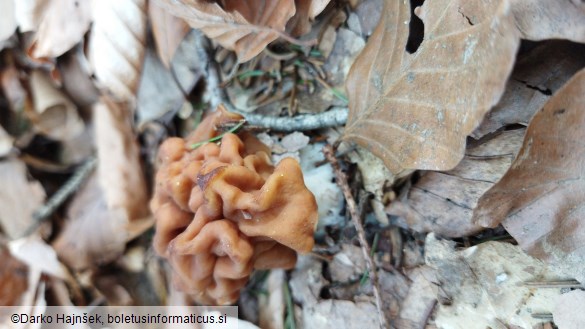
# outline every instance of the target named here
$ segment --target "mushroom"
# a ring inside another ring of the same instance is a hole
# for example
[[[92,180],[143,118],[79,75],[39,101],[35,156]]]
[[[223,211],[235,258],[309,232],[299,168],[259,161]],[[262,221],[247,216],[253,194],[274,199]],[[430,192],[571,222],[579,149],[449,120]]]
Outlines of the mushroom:
[[[155,193],[150,205],[156,219],[156,232],[153,243],[157,253],[168,260],[173,269],[175,286],[193,295],[197,303],[208,304],[232,304],[239,298],[239,291],[245,286],[253,269],[292,268],[296,264],[297,252],[308,253],[314,246],[313,236],[317,220],[317,205],[314,197],[304,184],[302,173],[298,162],[290,157],[282,160],[274,167],[271,162],[269,148],[248,132],[224,134],[217,143],[204,141],[218,138],[220,132],[216,127],[230,123],[237,123],[243,119],[240,115],[228,112],[221,105],[217,111],[205,118],[191,135],[185,139],[169,138],[161,145],[158,157],[160,166],[156,175]]]

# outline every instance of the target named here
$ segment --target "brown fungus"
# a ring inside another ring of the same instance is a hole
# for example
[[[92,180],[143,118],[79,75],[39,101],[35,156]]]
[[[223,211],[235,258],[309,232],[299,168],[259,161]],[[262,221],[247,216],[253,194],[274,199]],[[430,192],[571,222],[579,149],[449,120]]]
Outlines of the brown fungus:
[[[196,130],[186,139],[170,138],[161,145],[159,152],[159,169],[156,176],[155,194],[150,205],[156,219],[155,250],[162,256],[168,259],[174,271],[174,282],[177,287],[193,295],[197,302],[205,304],[230,304],[237,300],[241,288],[245,286],[253,269],[290,268],[295,266],[297,252],[306,253],[312,249],[314,242],[313,237],[317,216],[317,205],[314,197],[304,184],[301,170],[297,161],[291,158],[284,159],[274,167],[270,162],[270,149],[249,133],[225,133],[219,142],[201,143],[221,135],[217,127],[242,120],[241,116],[228,112],[221,105],[218,110],[204,119]]]

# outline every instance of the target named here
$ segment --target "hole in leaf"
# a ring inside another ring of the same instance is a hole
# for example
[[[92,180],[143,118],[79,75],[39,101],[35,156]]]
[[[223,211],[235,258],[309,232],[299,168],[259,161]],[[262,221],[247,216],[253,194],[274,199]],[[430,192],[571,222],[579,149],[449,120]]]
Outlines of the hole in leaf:
[[[409,24],[409,35],[406,47],[406,51],[411,54],[416,52],[423,40],[424,36],[424,24],[420,18],[414,14],[414,9],[424,3],[424,0],[410,0],[410,8],[411,18]]]

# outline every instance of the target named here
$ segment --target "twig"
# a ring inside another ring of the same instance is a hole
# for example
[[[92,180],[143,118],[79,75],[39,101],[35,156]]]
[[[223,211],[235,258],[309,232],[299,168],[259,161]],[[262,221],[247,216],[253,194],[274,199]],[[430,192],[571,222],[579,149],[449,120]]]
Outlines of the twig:
[[[47,218],[59,207],[64,203],[71,194],[75,192],[93,170],[96,166],[97,162],[96,158],[92,156],[82,165],[81,165],[63,186],[50,198],[46,204],[34,212],[33,217],[34,222],[25,232],[24,236],[31,234],[36,229],[40,223]]]
[[[583,288],[583,286],[579,281],[575,280],[568,280],[564,281],[531,281],[523,282],[522,285],[530,287],[543,288]]]
[[[255,126],[266,128],[276,131],[290,132],[295,131],[304,131],[325,128],[340,126],[344,125],[347,119],[348,109],[339,107],[328,111],[316,114],[309,114],[297,115],[293,117],[270,117],[262,115],[248,113],[244,113],[235,110],[228,105],[227,108],[244,116],[248,124]]]
[[[213,59],[211,55],[212,53],[211,44],[207,38],[199,31],[192,31],[198,34],[195,35],[195,40],[198,57],[204,65],[206,80],[206,90],[210,97],[210,103],[211,109],[215,110],[220,103],[227,103],[227,97],[224,90],[221,86],[221,82],[218,65]]]
[[[238,113],[244,116],[249,125],[285,132],[302,131],[341,126],[346,123],[348,115],[348,109],[345,107],[337,107],[325,112],[314,114],[308,114],[291,117],[269,117],[257,114],[246,113],[236,110],[229,100],[221,84],[219,69],[217,65],[210,55],[210,44],[206,37],[200,32],[196,37],[197,47],[197,54],[200,60],[205,63],[205,72],[207,80],[207,91],[210,96],[210,104],[212,109],[215,109],[219,104],[223,104],[229,111]]]
[[[375,297],[379,320],[381,328],[388,328],[382,308],[382,302],[379,290],[378,278],[375,265],[370,253],[370,249],[366,239],[365,233],[362,225],[361,225],[356,203],[351,193],[345,174],[343,173],[335,156],[335,151],[331,145],[328,144],[323,148],[323,152],[326,158],[331,164],[335,173],[337,183],[340,187],[345,197],[352,220],[356,229],[362,252],[365,259],[372,283],[374,297]]]

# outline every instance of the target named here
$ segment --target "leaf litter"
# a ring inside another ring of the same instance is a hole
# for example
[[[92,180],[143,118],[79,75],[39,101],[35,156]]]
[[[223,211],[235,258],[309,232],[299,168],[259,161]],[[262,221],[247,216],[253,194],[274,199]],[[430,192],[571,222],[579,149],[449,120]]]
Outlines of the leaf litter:
[[[102,1],[75,8],[73,1],[0,1],[7,14],[0,26],[0,66],[1,158],[8,194],[0,196],[0,249],[8,261],[0,274],[13,289],[0,285],[0,300],[43,308],[49,298],[70,307],[102,301],[113,304],[191,303],[169,286],[167,269],[151,252],[152,219],[147,209],[156,150],[163,137],[188,134],[200,120],[203,110],[219,102],[265,118],[303,121],[298,113],[316,117],[333,107],[339,112],[350,101],[347,127],[281,134],[260,119],[260,127],[243,126],[270,143],[275,163],[287,155],[300,158],[307,186],[316,194],[320,218],[313,253],[301,257],[295,269],[258,275],[239,302],[243,318],[267,328],[316,327],[377,328],[380,314],[393,328],[553,328],[548,318],[561,328],[579,327],[579,314],[571,311],[569,301],[579,302],[582,281],[579,215],[579,111],[583,62],[584,6],[580,2],[431,0],[404,2],[360,0],[334,2],[310,0],[244,1],[159,1],[147,7],[145,1]],[[360,218],[357,228],[349,221],[346,206],[331,167],[319,153],[326,140],[333,144],[341,134],[346,142],[337,151],[342,173],[347,176]],[[98,167],[75,182],[74,195],[51,209],[45,222],[39,223],[34,211],[47,207],[65,184],[96,150]],[[412,49],[413,22],[420,17],[425,29],[419,49]],[[355,232],[360,226],[372,250],[366,258]],[[365,263],[374,263],[380,287],[373,286]],[[376,308],[376,288],[381,296],[383,312]],[[62,24],[65,32],[56,36],[55,27]],[[200,28],[211,40],[187,26]],[[572,293],[555,282],[570,284]],[[525,40],[564,39],[537,43]],[[504,239],[513,244],[485,241]],[[255,325],[242,320],[241,327]]]

